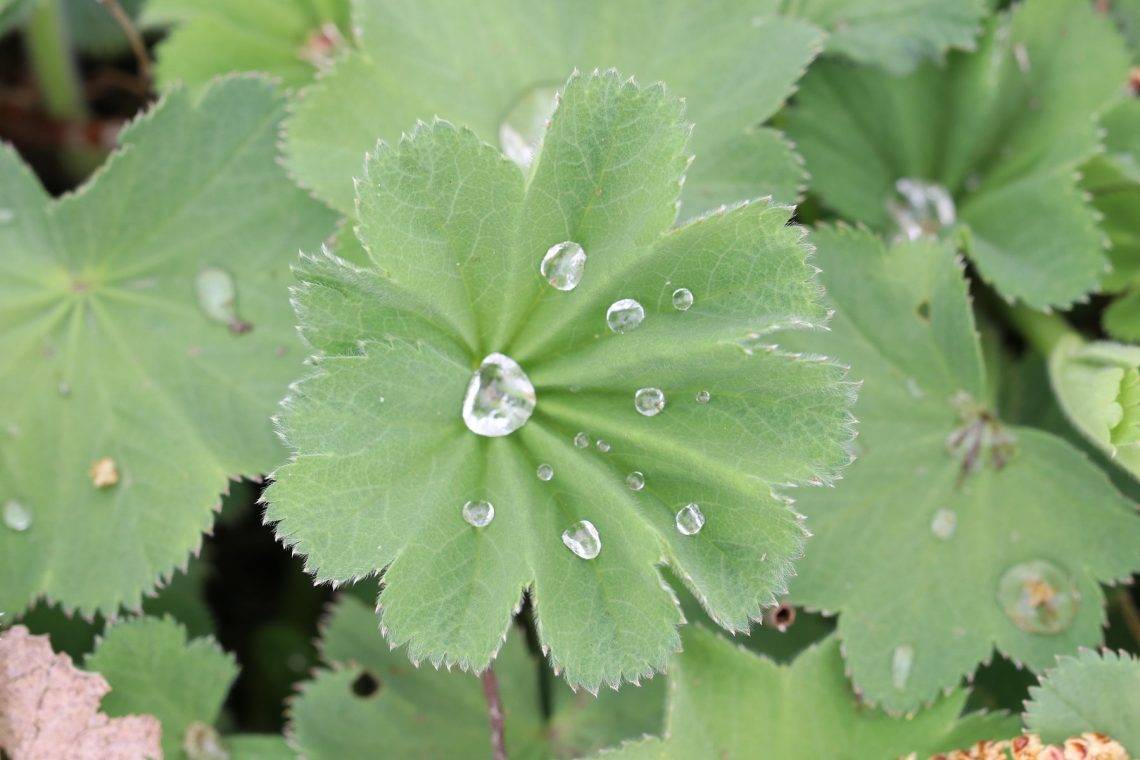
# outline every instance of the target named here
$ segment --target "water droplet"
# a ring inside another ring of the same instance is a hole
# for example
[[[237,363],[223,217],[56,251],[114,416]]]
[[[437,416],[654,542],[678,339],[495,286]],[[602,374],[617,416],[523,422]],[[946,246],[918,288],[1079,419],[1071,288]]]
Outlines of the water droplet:
[[[543,481],[550,481],[554,476],[554,470],[551,465],[544,463],[538,466],[536,473],[538,478]]]
[[[692,292],[686,288],[679,288],[672,293],[672,303],[675,309],[679,311],[687,311],[693,304],[694,300]]]
[[[65,382],[59,382],[57,389],[58,395],[62,397],[68,397],[71,392],[71,388],[69,384]]]
[[[10,209],[6,208],[0,208],[0,225],[5,225],[9,224],[14,220],[15,216],[14,212]]]
[[[632,471],[626,478],[627,485],[632,491],[637,492],[641,491],[645,485],[645,479],[643,473],[639,471]]]
[[[6,526],[13,531],[22,532],[27,530],[32,525],[32,513],[25,505],[18,501],[14,500],[9,500],[4,504],[3,511],[3,521]]]
[[[892,683],[895,689],[901,691],[905,689],[908,680],[912,671],[915,653],[914,648],[909,645],[900,645],[895,648],[892,658]]]
[[[233,278],[228,271],[220,267],[206,267],[198,273],[196,284],[199,306],[208,319],[228,325],[231,331],[238,334],[250,331],[253,326],[238,317],[236,305],[236,286]]]
[[[654,416],[661,412],[665,406],[665,395],[660,389],[652,387],[638,389],[635,394],[635,408],[641,414],[648,417]]]
[[[696,394],[696,403],[703,405],[709,403],[711,396],[710,392],[706,390],[702,390]]]
[[[596,448],[602,453],[606,453],[610,452],[612,447],[609,443],[602,439],[598,439],[596,443]]]
[[[939,509],[935,514],[930,528],[932,533],[938,538],[944,540],[949,540],[954,535],[957,525],[957,515],[953,510],[943,509]]]
[[[705,523],[705,518],[697,503],[689,503],[678,511],[675,518],[675,524],[678,531],[683,535],[690,536],[697,534],[701,531]]]
[[[935,237],[944,228],[954,224],[956,220],[956,209],[953,199],[947,190],[940,185],[913,178],[901,178],[896,183],[896,189],[900,197],[888,199],[886,207],[898,230],[898,238],[914,240],[926,237]]]
[[[467,501],[462,508],[462,515],[464,520],[471,525],[477,528],[481,528],[485,527],[491,523],[494,517],[495,511],[493,505],[487,501]]]
[[[584,432],[580,432],[576,434],[573,441],[576,448],[583,449],[589,447],[590,443],[589,436]]]
[[[916,399],[920,399],[924,397],[925,393],[915,378],[911,377],[906,379],[906,386],[909,394]]]
[[[107,457],[103,457],[92,464],[89,470],[89,475],[93,486],[100,489],[116,485],[120,479],[117,464],[114,459]]]
[[[1055,634],[1064,630],[1071,624],[1077,613],[1079,605],[1079,594],[1069,575],[1058,566],[1046,560],[1034,560],[1014,565],[999,580],[997,599],[1007,616],[1022,630],[1035,634]]]
[[[534,386],[518,364],[512,359],[500,353],[492,353],[485,358],[470,380],[462,408],[463,419],[468,428],[476,434],[491,437],[506,436],[523,426],[531,416],[535,408],[536,399]]]
[[[541,262],[540,271],[543,276],[551,286],[561,291],[571,291],[578,286],[582,278],[587,257],[585,252],[580,245],[572,241],[564,241],[549,248]]]
[[[525,170],[533,161],[544,132],[546,123],[552,115],[557,103],[557,88],[549,86],[539,86],[528,91],[512,106],[501,123],[499,131],[500,144],[506,157]]]
[[[581,520],[562,533],[562,543],[580,558],[589,560],[597,557],[601,550],[601,541],[596,527],[589,520]]]
[[[634,299],[622,299],[612,304],[608,309],[606,315],[607,324],[610,330],[618,334],[624,334],[637,328],[643,321],[645,314],[642,305]]]

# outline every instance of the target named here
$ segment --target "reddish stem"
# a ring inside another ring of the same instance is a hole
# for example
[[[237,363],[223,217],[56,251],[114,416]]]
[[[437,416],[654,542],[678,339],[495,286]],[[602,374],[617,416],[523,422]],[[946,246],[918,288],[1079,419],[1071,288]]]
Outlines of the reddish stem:
[[[494,760],[508,760],[505,744],[504,719],[501,698],[497,679],[491,666],[489,665],[481,676],[484,695],[487,703],[491,734],[490,738]]]

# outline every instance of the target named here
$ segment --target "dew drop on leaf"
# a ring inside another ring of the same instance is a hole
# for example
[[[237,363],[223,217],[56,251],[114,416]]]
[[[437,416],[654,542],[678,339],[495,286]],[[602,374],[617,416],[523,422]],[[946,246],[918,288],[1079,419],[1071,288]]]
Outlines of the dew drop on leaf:
[[[587,257],[585,252],[580,245],[572,241],[564,241],[553,246],[547,251],[541,262],[540,271],[542,275],[553,288],[562,291],[571,291],[578,286],[582,278]]]
[[[493,505],[487,501],[467,501],[462,508],[463,519],[471,525],[477,528],[483,528],[490,524],[494,517],[495,511]]]
[[[598,439],[596,443],[596,448],[602,453],[609,453],[612,447],[606,440]]]
[[[626,478],[627,485],[632,491],[637,492],[641,491],[645,485],[645,479],[643,473],[639,471],[632,471]]]
[[[583,520],[576,523],[562,533],[562,540],[564,545],[580,558],[589,560],[597,557],[601,550],[601,541],[596,527],[589,520]]]
[[[953,537],[957,526],[957,514],[953,510],[943,509],[939,509],[935,514],[930,527],[932,534],[942,540],[948,540]]]
[[[624,334],[637,328],[643,321],[645,314],[642,305],[634,299],[622,299],[611,304],[606,313],[606,321],[610,330],[618,334]]]
[[[675,309],[679,311],[687,311],[693,304],[694,300],[692,292],[686,288],[679,288],[672,293],[672,303]]]
[[[589,436],[584,432],[580,432],[575,435],[573,442],[575,447],[581,449],[588,448],[590,444]]]
[[[697,534],[701,531],[705,523],[705,518],[699,506],[695,503],[689,503],[680,509],[677,513],[675,519],[675,524],[678,531],[683,535],[690,536]]]
[[[528,169],[535,157],[537,147],[545,131],[546,123],[551,116],[557,104],[557,88],[549,86],[539,86],[529,90],[518,99],[503,118],[499,130],[500,145],[506,157],[523,169]]]
[[[516,361],[500,353],[492,353],[485,358],[470,380],[462,407],[463,420],[469,429],[476,434],[489,437],[506,436],[523,426],[531,416],[535,408],[536,399],[534,386]]]
[[[1034,634],[1055,634],[1064,630],[1071,624],[1077,613],[1079,605],[1079,594],[1068,574],[1054,563],[1044,560],[1033,560],[1012,566],[999,581],[997,596],[999,604],[1008,617],[1022,630]]]
[[[554,470],[551,465],[544,463],[538,466],[536,473],[538,478],[543,481],[550,481],[554,476]]]
[[[32,513],[25,505],[18,501],[14,500],[9,500],[4,504],[3,511],[3,521],[6,527],[17,532],[22,532],[27,530],[32,524]]]
[[[220,267],[213,266],[202,269],[198,274],[196,284],[199,307],[208,319],[227,325],[231,331],[238,334],[247,332],[253,327],[238,317],[236,305],[236,284],[229,272]]]
[[[703,405],[707,404],[710,400],[711,396],[710,392],[706,390],[702,390],[696,394],[696,403]]]
[[[647,387],[636,390],[635,397],[635,407],[640,414],[650,417],[654,416],[661,412],[665,406],[665,395],[661,389],[652,387]]]
[[[912,646],[903,644],[896,647],[892,656],[892,683],[895,689],[900,691],[904,690],[911,674],[915,655],[915,651]]]
[[[11,209],[5,208],[0,208],[0,225],[6,225],[11,223],[15,217],[14,213]]]
[[[895,183],[898,196],[887,200],[886,207],[895,225],[899,239],[915,240],[925,237],[936,237],[942,229],[954,224],[956,220],[956,209],[953,199],[947,190],[940,185],[913,178],[902,178]]]

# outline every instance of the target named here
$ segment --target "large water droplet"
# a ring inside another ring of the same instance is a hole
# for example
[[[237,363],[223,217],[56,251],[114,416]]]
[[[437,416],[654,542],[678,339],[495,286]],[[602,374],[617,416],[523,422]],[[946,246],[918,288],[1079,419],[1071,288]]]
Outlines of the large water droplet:
[[[925,237],[936,237],[942,229],[954,224],[956,220],[956,210],[954,202],[948,191],[940,185],[913,178],[901,178],[896,183],[896,189],[900,197],[887,199],[886,207],[898,230],[898,237],[905,239],[914,240]]]
[[[513,105],[501,123],[499,131],[500,144],[506,157],[525,170],[533,161],[545,130],[546,123],[554,111],[557,101],[557,88],[549,86],[539,86],[528,91]]]
[[[607,324],[610,330],[618,334],[624,334],[637,328],[643,321],[645,314],[642,305],[634,299],[622,299],[613,303],[608,309],[606,315]]]
[[[709,391],[704,390],[697,393],[695,398],[697,403],[703,405],[708,403],[711,399],[711,395]]]
[[[14,500],[9,500],[4,504],[2,517],[5,525],[10,529],[19,532],[25,531],[32,525],[32,513],[25,505],[18,501]]]
[[[534,386],[518,364],[512,359],[500,353],[492,353],[485,358],[470,380],[462,408],[463,421],[473,433],[489,437],[506,436],[523,426],[531,416],[535,408],[536,399]]]
[[[238,317],[236,303],[236,284],[229,272],[220,267],[207,267],[199,271],[196,281],[197,294],[200,308],[207,318],[227,325],[231,331],[238,334],[248,332],[253,326]]]
[[[677,513],[675,519],[675,524],[678,531],[683,535],[690,536],[697,534],[701,531],[705,523],[705,518],[699,506],[695,503],[689,503],[680,509]]]
[[[1006,572],[999,581],[997,599],[1003,610],[1018,627],[1027,632],[1037,634],[1055,634],[1064,630],[1071,624],[1077,613],[1079,605],[1079,594],[1069,575],[1058,566],[1046,560],[1033,560],[1015,565]]]
[[[895,648],[892,658],[892,683],[895,689],[900,691],[905,689],[906,685],[912,671],[915,653],[914,647],[907,645],[900,645]]]
[[[599,438],[596,442],[596,447],[600,453],[610,453],[612,446],[606,441]]]
[[[477,528],[481,528],[485,527],[491,523],[494,517],[495,511],[493,505],[487,501],[467,501],[462,508],[462,515],[464,520],[471,525]]]
[[[932,533],[938,538],[944,540],[949,540],[955,533],[957,525],[957,514],[953,510],[943,509],[939,509],[935,514],[930,528]]]
[[[554,470],[551,465],[544,463],[537,466],[536,474],[539,479],[543,481],[550,481],[554,476]]]
[[[564,241],[549,248],[541,262],[540,272],[550,285],[561,291],[570,291],[577,287],[582,278],[587,257],[585,252],[580,245],[572,241]]]
[[[562,541],[574,554],[581,558],[589,560],[597,557],[601,550],[601,541],[596,527],[589,520],[581,520],[562,533]]]
[[[664,409],[666,403],[664,394],[661,389],[652,387],[647,387],[636,390],[635,397],[635,408],[642,415],[651,417],[656,415]]]
[[[679,311],[687,311],[693,305],[694,299],[692,292],[686,288],[679,288],[672,293],[672,303],[675,309]]]
[[[580,449],[588,448],[590,444],[590,437],[584,432],[580,432],[575,435],[573,442],[575,446]]]
[[[632,471],[626,478],[627,485],[632,491],[637,492],[641,491],[645,485],[645,479],[643,473],[639,471]]]

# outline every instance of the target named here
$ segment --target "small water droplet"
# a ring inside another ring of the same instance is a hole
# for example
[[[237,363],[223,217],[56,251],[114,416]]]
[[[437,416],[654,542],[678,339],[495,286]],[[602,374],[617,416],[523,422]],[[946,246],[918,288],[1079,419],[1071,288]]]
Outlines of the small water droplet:
[[[624,334],[637,328],[643,321],[645,314],[642,305],[634,299],[622,299],[611,304],[606,313],[606,321],[610,330],[618,334]]]
[[[702,390],[696,394],[696,403],[703,405],[709,403],[711,396],[710,392],[706,390]]]
[[[543,481],[550,481],[554,476],[554,470],[551,465],[544,463],[538,466],[536,473],[538,478]]]
[[[60,382],[57,387],[58,395],[62,397],[68,397],[71,392],[71,388],[69,384],[65,382]]]
[[[601,541],[596,527],[589,520],[581,520],[562,533],[562,543],[580,558],[589,560],[597,557],[601,550]]]
[[[120,479],[118,468],[115,460],[109,457],[102,457],[91,465],[89,471],[89,475],[93,486],[100,489],[116,485]]]
[[[916,399],[920,399],[924,397],[925,393],[915,378],[909,377],[906,381],[906,386],[909,394]]]
[[[609,443],[599,438],[596,442],[596,448],[602,453],[606,453],[610,452],[612,447]]]
[[[943,509],[939,509],[935,514],[930,527],[932,533],[938,538],[944,540],[948,540],[953,537],[957,526],[957,514],[953,510]]]
[[[523,169],[527,169],[533,161],[547,124],[557,104],[557,88],[549,86],[539,86],[528,91],[512,106],[500,124],[499,135],[500,142],[504,155]]]
[[[1073,582],[1066,572],[1051,562],[1044,560],[1032,560],[1012,566],[1001,578],[998,586],[997,599],[1005,613],[1020,629],[1033,634],[1055,634],[1064,630],[1071,624],[1077,613],[1079,605],[1079,594]]]
[[[476,434],[491,437],[506,436],[523,426],[530,418],[535,408],[536,399],[534,386],[518,364],[511,358],[499,353],[492,353],[485,358],[470,380],[462,408],[462,417],[468,428]]]
[[[899,197],[889,198],[886,204],[888,212],[893,220],[898,231],[898,238],[915,240],[925,237],[936,237],[941,230],[954,224],[956,220],[956,208],[952,197],[946,189],[940,185],[913,178],[903,178],[895,182]]]
[[[641,414],[648,417],[654,416],[661,412],[665,406],[665,396],[662,390],[654,387],[647,387],[636,390],[635,397],[635,408]]]
[[[590,437],[584,432],[580,432],[575,435],[573,441],[576,448],[583,449],[589,447],[590,443]]]
[[[896,647],[893,653],[892,660],[892,683],[895,689],[901,691],[905,689],[906,685],[912,671],[915,653],[913,646],[903,644]]]
[[[680,509],[677,513],[675,519],[675,524],[678,531],[683,535],[690,536],[697,534],[701,531],[705,523],[705,518],[699,506],[695,503],[689,503]]]
[[[551,286],[561,291],[571,291],[578,286],[582,278],[587,257],[585,252],[580,245],[572,241],[565,241],[550,247],[541,261],[540,272]]]
[[[240,334],[251,330],[253,326],[238,317],[236,305],[236,287],[234,279],[229,272],[220,267],[207,267],[199,271],[196,282],[197,294],[200,308],[207,318],[227,325],[233,333]]]
[[[491,523],[494,517],[495,511],[493,505],[488,501],[467,501],[462,508],[462,515],[464,520],[471,525],[477,528],[481,528],[485,527]]]
[[[693,305],[694,299],[692,292],[686,288],[679,288],[672,293],[672,303],[675,309],[679,311],[687,311]]]
[[[9,224],[14,220],[15,216],[14,212],[10,209],[6,208],[0,208],[0,225],[5,225]]]
[[[645,479],[643,473],[639,471],[632,471],[626,478],[627,485],[632,491],[637,492],[641,491],[645,485]]]
[[[3,511],[3,522],[10,529],[17,532],[22,532],[27,530],[32,524],[32,513],[25,505],[18,501],[14,500],[9,500],[4,504]]]

